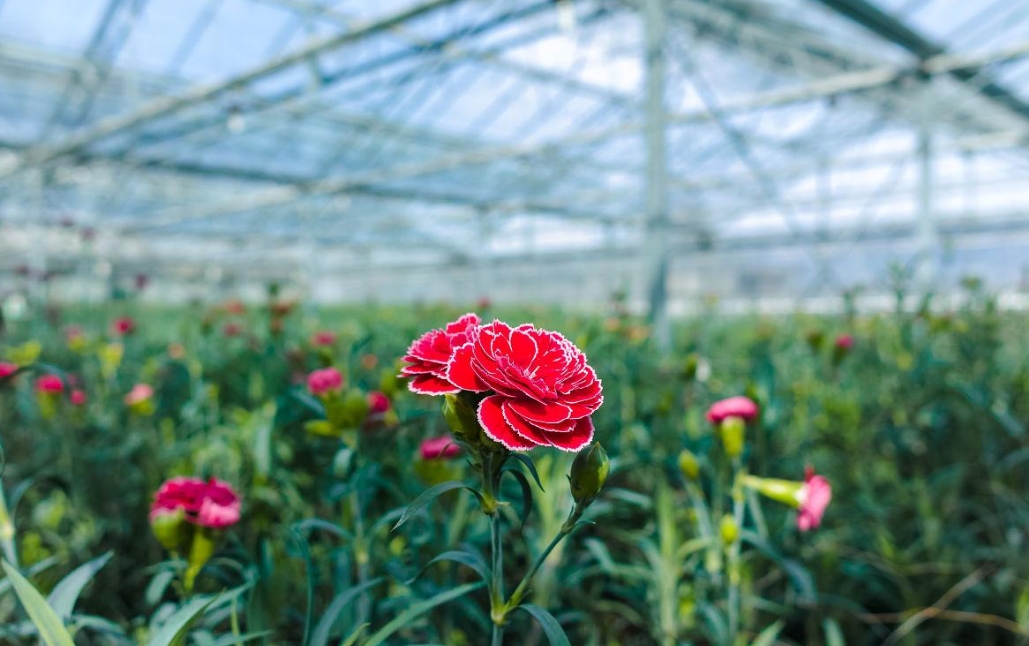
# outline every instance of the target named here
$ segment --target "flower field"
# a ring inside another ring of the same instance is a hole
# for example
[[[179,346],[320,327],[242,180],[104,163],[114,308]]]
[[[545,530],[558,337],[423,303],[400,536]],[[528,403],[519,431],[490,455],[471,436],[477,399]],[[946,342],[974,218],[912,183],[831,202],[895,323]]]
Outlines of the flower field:
[[[0,644],[348,644],[540,645],[1009,644],[1029,642],[1029,435],[1029,322],[1023,314],[1001,312],[990,295],[971,283],[960,307],[899,308],[893,313],[768,317],[701,316],[677,324],[673,351],[660,352],[642,322],[613,306],[608,314],[576,315],[554,310],[422,306],[311,310],[277,298],[262,304],[156,308],[133,302],[53,309],[6,323],[0,338],[0,436],[5,456],[0,495],[0,534],[6,577],[0,580]]]

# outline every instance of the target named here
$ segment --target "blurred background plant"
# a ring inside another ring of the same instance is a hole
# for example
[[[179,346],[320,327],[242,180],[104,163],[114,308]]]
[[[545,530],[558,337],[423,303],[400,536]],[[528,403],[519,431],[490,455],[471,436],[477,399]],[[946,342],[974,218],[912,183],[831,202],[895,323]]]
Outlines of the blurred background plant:
[[[0,582],[0,643],[31,641],[42,627],[27,588],[36,591],[79,644],[157,643],[168,634],[196,643],[482,644],[490,629],[489,602],[473,560],[432,561],[448,551],[484,554],[490,530],[474,499],[453,494],[415,512],[397,531],[390,530],[419,493],[444,480],[476,481],[466,457],[424,442],[449,434],[436,399],[413,396],[396,376],[405,347],[428,327],[451,321],[465,310],[430,306],[302,310],[276,295],[263,308],[234,302],[204,311],[125,304],[100,308],[76,307],[7,323],[0,354],[17,371],[0,378],[0,433],[6,458],[0,528],[9,575]],[[606,402],[594,416],[598,438],[611,457],[610,476],[591,513],[599,522],[584,527],[545,560],[526,599],[552,613],[572,644],[1019,644],[1029,633],[1029,585],[1023,568],[1029,516],[1026,462],[1029,458],[1029,334],[1024,315],[1002,312],[981,285],[969,280],[963,306],[857,316],[699,317],[679,324],[672,353],[658,352],[646,326],[619,308],[599,317],[546,309],[496,310],[499,316],[561,331],[585,351],[604,384]],[[223,479],[241,494],[243,510],[187,593],[174,584],[184,563],[166,554],[147,526],[150,501],[163,480],[178,475]],[[832,482],[833,501],[817,531],[799,532],[794,510],[773,504],[735,519],[724,436],[703,417],[712,402],[742,392],[758,404],[761,415],[747,426],[738,459],[750,474],[798,481],[809,463]],[[532,497],[532,522],[513,524],[505,564],[511,582],[543,551],[573,504],[566,483],[572,456],[540,451],[535,460],[541,486]],[[505,643],[546,644],[552,636],[527,614],[512,614]],[[330,367],[341,375],[330,402],[309,392],[307,376]],[[60,379],[62,391],[42,404],[36,381],[46,374]],[[147,408],[125,401],[140,383],[152,387]],[[503,494],[517,508],[522,494],[512,478]],[[111,323],[130,316],[131,332]],[[736,609],[724,593],[735,585]]]

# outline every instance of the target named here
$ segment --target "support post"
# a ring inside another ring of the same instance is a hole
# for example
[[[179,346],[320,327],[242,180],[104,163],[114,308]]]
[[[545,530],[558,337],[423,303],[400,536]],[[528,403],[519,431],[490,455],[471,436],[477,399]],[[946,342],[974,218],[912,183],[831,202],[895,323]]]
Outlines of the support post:
[[[935,288],[938,259],[939,235],[934,212],[933,195],[933,163],[932,136],[929,119],[924,118],[919,130],[917,151],[919,163],[918,220],[915,230],[916,234],[917,260],[915,276],[917,289],[924,295]]]
[[[665,50],[666,0],[644,0],[645,69],[645,118],[646,154],[645,178],[646,196],[645,211],[646,223],[645,240],[647,272],[648,319],[652,326],[655,342],[665,351],[671,347],[671,335],[667,309],[669,252],[668,247],[669,220],[668,215],[668,177],[666,143],[667,119],[665,100]]]

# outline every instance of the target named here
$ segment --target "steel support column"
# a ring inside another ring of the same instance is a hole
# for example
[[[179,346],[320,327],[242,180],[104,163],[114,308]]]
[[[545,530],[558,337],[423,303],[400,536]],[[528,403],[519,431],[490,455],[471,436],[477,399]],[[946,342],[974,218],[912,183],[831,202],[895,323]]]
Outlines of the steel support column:
[[[669,216],[668,209],[667,122],[665,98],[666,67],[665,62],[666,0],[646,0],[644,5],[645,67],[646,202],[645,206],[648,315],[656,342],[661,349],[668,349],[672,343],[667,311],[669,254],[668,247]]]

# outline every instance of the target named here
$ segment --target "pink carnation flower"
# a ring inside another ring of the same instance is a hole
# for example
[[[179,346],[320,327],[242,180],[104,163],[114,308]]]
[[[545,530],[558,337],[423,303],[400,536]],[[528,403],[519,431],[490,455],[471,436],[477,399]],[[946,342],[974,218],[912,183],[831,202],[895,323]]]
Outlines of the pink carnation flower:
[[[18,365],[8,362],[0,362],[0,379],[6,378],[15,373],[18,369]]]
[[[424,440],[420,446],[420,453],[423,460],[440,459],[450,459],[455,457],[460,454],[461,450],[460,446],[456,444],[453,437],[449,435],[445,435]]]
[[[117,336],[123,336],[131,333],[136,329],[136,324],[133,318],[127,316],[116,319],[112,324],[111,327],[111,332]]]
[[[126,406],[133,406],[145,402],[153,397],[154,391],[150,385],[143,383],[135,385],[124,397],[124,402]]]
[[[373,391],[368,394],[368,401],[371,413],[376,414],[381,414],[386,412],[390,409],[391,405],[390,399],[384,393],[377,391]]]
[[[155,494],[149,516],[151,522],[163,514],[176,513],[181,509],[185,519],[192,524],[212,528],[225,528],[239,521],[241,510],[241,502],[239,496],[227,483],[213,478],[206,482],[198,478],[176,477],[165,482]]]
[[[55,394],[63,392],[64,388],[64,383],[61,378],[56,375],[48,375],[39,376],[36,382],[36,389],[38,393]]]
[[[312,336],[311,341],[312,345],[321,347],[330,346],[336,343],[337,339],[337,335],[330,331],[318,331]]]
[[[819,527],[826,509],[830,502],[832,497],[831,485],[825,477],[814,474],[813,468],[809,467],[806,469],[805,482],[798,495],[800,503],[797,524],[799,530],[805,532]]]
[[[87,402],[87,397],[84,391],[76,389],[72,391],[70,395],[70,399],[71,403],[75,406],[84,406]]]
[[[849,350],[853,347],[854,339],[852,335],[848,334],[840,334],[835,340],[834,344],[837,349],[844,350]]]
[[[741,418],[745,421],[751,421],[757,417],[759,410],[757,404],[749,398],[744,396],[737,396],[718,401],[711,406],[706,415],[707,420],[715,425],[720,424],[726,417],[737,417]]]
[[[343,378],[341,373],[333,367],[313,371],[309,374],[307,380],[308,390],[315,395],[322,395],[332,391],[339,391],[343,386]]]

